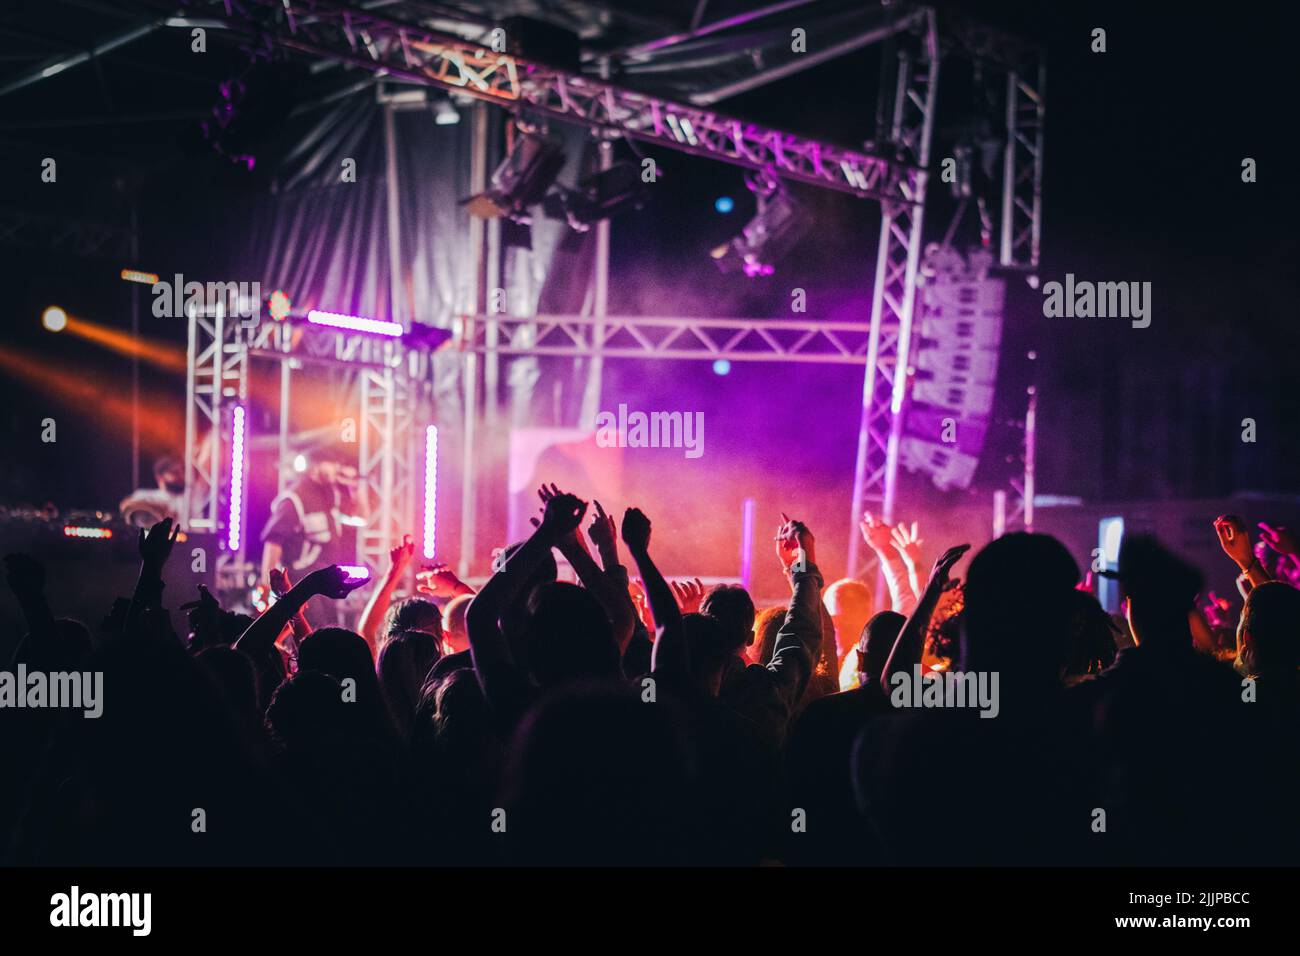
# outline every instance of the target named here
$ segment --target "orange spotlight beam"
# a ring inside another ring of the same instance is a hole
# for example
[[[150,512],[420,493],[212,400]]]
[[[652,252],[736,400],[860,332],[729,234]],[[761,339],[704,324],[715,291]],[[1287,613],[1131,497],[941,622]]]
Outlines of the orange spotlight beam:
[[[54,368],[47,358],[14,349],[0,350],[0,369],[15,381],[23,382],[33,389],[49,393],[52,402],[75,406],[79,413],[90,416],[117,432],[128,435],[131,429],[132,405],[129,395],[118,394],[120,386],[88,378],[85,369]],[[183,417],[172,394],[157,393],[141,397],[141,430],[146,442],[155,449],[174,448],[178,445],[178,427],[183,437]]]
[[[68,316],[66,331],[127,357],[134,357],[172,373],[185,373],[186,363],[184,350],[177,346],[172,346],[144,339],[138,339],[127,333],[79,318]]]

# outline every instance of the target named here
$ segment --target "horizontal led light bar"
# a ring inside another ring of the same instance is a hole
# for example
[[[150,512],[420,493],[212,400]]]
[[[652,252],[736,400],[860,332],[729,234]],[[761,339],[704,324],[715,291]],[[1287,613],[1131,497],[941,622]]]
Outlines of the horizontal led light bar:
[[[113,533],[110,528],[102,527],[67,525],[63,529],[64,536],[72,538],[101,539],[112,539]]]
[[[159,282],[159,276],[156,274],[128,269],[122,269],[120,273],[120,278],[125,281],[138,283],[152,286]]]
[[[310,310],[307,315],[308,323],[367,333],[398,337],[403,335],[404,329],[399,323],[317,310]]]

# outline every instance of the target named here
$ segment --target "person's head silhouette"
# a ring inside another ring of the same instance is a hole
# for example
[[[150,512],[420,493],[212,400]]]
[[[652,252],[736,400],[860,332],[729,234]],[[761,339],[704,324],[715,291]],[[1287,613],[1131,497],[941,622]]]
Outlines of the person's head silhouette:
[[[1018,532],[1002,536],[982,549],[971,561],[964,587],[964,607],[961,648],[962,668],[969,671],[995,671],[1020,678],[1020,688],[1057,686],[1067,650],[1072,591],[1079,578],[1078,566],[1060,541],[1047,535]]]
[[[1117,572],[1103,574],[1117,578],[1127,599],[1130,629],[1137,644],[1154,651],[1192,652],[1189,619],[1196,597],[1202,586],[1202,577],[1196,569],[1159,544],[1154,537],[1146,535],[1127,536],[1121,545]]]

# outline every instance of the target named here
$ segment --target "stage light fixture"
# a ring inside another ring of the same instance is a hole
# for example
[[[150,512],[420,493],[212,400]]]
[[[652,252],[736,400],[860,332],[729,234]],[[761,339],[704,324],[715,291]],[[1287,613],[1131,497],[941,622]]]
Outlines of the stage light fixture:
[[[275,321],[283,321],[290,313],[292,306],[289,296],[282,290],[276,289],[270,296],[268,300],[268,312]]]
[[[713,370],[716,375],[723,376],[729,374],[731,367],[730,361],[726,359],[718,359],[713,362]]]
[[[394,322],[317,310],[310,310],[307,315],[308,323],[348,330],[394,337],[401,337],[405,331],[401,325]]]
[[[733,211],[734,207],[734,200],[728,196],[720,196],[715,201],[714,205],[715,211],[721,214],[727,214]]]
[[[66,328],[68,319],[67,313],[61,308],[57,306],[49,306],[43,312],[41,317],[42,325],[47,331],[54,332],[59,332]]]
[[[120,278],[125,281],[152,286],[159,282],[159,275],[130,269],[122,269],[120,272]]]
[[[436,125],[444,126],[449,125],[457,125],[460,121],[460,114],[449,97],[440,97],[435,100],[433,106],[434,120]]]
[[[505,217],[521,223],[528,223],[527,208],[541,201],[564,165],[565,156],[559,144],[538,134],[525,132],[519,136],[513,149],[492,175],[488,190],[463,201],[472,216],[488,219]]]
[[[438,430],[436,425],[430,425],[426,428],[425,447],[424,495],[423,557],[430,560],[435,556],[436,542]]]
[[[648,197],[647,186],[642,179],[639,164],[623,162],[585,178],[575,190],[560,189],[545,198],[543,205],[544,213],[553,218],[566,220],[575,231],[586,231],[593,223],[613,217],[627,210],[640,208]]]
[[[240,551],[242,535],[246,414],[243,406],[235,406],[232,411],[231,464],[227,538],[228,549],[232,552]]]
[[[747,186],[756,196],[757,209],[753,217],[736,238],[711,250],[711,255],[720,270],[725,273],[742,272],[750,278],[774,274],[774,264],[797,244],[811,224],[811,217],[805,208],[790,196],[779,179],[767,171],[746,177]]]
[[[308,466],[307,457],[303,454],[297,454],[293,461],[293,470],[297,473],[302,473],[306,472]]]
[[[104,527],[68,525],[63,527],[63,533],[65,537],[84,539],[111,539],[113,535],[112,529]]]

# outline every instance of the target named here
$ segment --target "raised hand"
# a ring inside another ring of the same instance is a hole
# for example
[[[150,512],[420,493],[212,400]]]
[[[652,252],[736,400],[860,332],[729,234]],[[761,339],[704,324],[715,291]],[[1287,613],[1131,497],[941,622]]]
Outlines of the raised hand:
[[[936,589],[940,592],[947,591],[957,586],[958,581],[949,577],[952,568],[970,548],[971,544],[962,544],[947,549],[936,562],[926,586],[927,590]]]
[[[391,574],[399,577],[414,557],[415,545],[410,534],[403,535],[401,543],[389,550]]]
[[[874,517],[871,512],[864,512],[863,518],[858,525],[866,543],[875,551],[886,551],[894,546],[893,530],[889,524]]]
[[[1261,532],[1261,538],[1272,550],[1280,554],[1295,556],[1300,554],[1300,545],[1293,533],[1284,526],[1273,527],[1261,521],[1258,526]]]
[[[192,649],[197,650],[215,643],[219,636],[221,607],[215,598],[204,584],[198,584],[199,599],[181,605],[180,609],[187,612],[187,622],[193,637]],[[275,587],[276,578],[273,570],[271,578],[271,587]],[[282,581],[284,579],[282,569],[275,569],[280,571]]]
[[[268,574],[268,580],[270,589],[277,599],[282,598],[292,586],[286,569],[282,568],[272,568]],[[207,589],[200,586],[205,593]]]
[[[312,572],[302,580],[301,585],[313,594],[317,594],[337,600],[345,598],[353,591],[364,584],[369,583],[369,578],[350,578],[347,572],[340,565],[332,565]]]
[[[691,581],[669,582],[682,614],[694,613],[699,611],[706,589],[698,577]]]
[[[463,593],[468,593],[468,588],[446,564],[439,564],[421,570],[416,573],[417,591],[436,597],[447,598],[453,597]]]
[[[624,542],[634,555],[645,553],[648,549],[651,532],[651,522],[638,508],[627,508],[622,521],[621,534]]]
[[[574,495],[560,491],[553,482],[549,489],[544,485],[539,488],[538,494],[543,502],[543,516],[537,527],[554,542],[566,538],[574,538],[576,543],[586,547],[580,535],[575,534],[580,526],[587,509],[587,503]]]
[[[802,522],[790,519],[786,514],[782,513],[783,524],[778,528],[776,539],[778,556],[785,570],[790,571],[801,556],[806,563],[815,563],[814,547],[815,543],[812,533]],[[798,571],[803,568],[793,568]]]
[[[1240,568],[1246,569],[1256,560],[1252,549],[1248,531],[1240,518],[1234,515],[1222,515],[1215,519],[1213,526],[1222,549]]]
[[[160,572],[169,557],[180,530],[179,523],[174,526],[171,518],[165,518],[151,526],[147,533],[142,528],[138,532],[138,550],[144,566],[155,572]]]
[[[913,521],[909,529],[906,524],[901,523],[893,527],[890,531],[892,543],[908,563],[914,566],[919,562],[922,542],[918,535],[918,523]]]
[[[602,559],[602,563],[606,565],[607,571],[612,560],[617,563],[617,530],[613,518],[606,514],[599,500],[593,500],[595,510],[588,528],[588,532]]]

